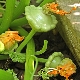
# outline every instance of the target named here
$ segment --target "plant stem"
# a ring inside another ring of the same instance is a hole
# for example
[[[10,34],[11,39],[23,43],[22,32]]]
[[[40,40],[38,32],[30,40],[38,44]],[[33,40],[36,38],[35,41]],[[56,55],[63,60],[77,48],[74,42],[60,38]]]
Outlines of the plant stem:
[[[13,14],[15,6],[15,0],[6,0],[6,10],[3,16],[2,22],[0,28],[0,34],[6,31],[9,27],[11,23],[13,16]]]
[[[35,54],[35,45],[32,39],[28,42],[26,50],[26,57],[25,70],[24,80],[31,80],[31,76],[34,70],[34,58],[30,56]]]
[[[24,17],[17,19],[11,22],[10,28],[11,28],[24,25],[28,23],[27,19],[25,18],[27,17]],[[2,21],[2,18],[0,18],[0,25]]]
[[[35,70],[34,67],[34,59],[35,58],[30,56],[34,55],[33,56],[35,55],[35,45],[33,39],[32,39],[28,42],[26,50],[26,57],[25,70],[24,80],[33,80],[33,75],[36,69],[37,63],[38,65],[37,59],[36,61]],[[20,35],[25,36],[29,35],[28,34],[28,32],[24,29],[21,27],[17,27],[15,28],[14,26],[13,30],[18,30],[20,33]],[[32,73],[32,74],[31,75],[31,73]]]
[[[15,8],[13,20],[20,17],[20,16],[25,10],[25,6],[29,5],[30,1],[31,0],[20,0],[20,2],[16,9]]]
[[[29,33],[27,37],[25,37],[24,41],[20,44],[16,51],[16,52],[20,52],[25,45],[26,45],[36,32],[36,31],[32,29],[30,33]]]
[[[28,22],[26,18],[27,17],[23,17],[18,19],[17,19],[13,21],[12,22],[10,26],[11,29],[13,29],[19,26],[21,26],[27,24]],[[2,18],[0,18],[0,25],[2,21]]]
[[[32,55],[30,56],[33,57],[35,60],[35,67],[30,79],[31,80],[33,80],[33,77],[37,68],[38,64],[38,60],[36,56]]]
[[[16,7],[14,11],[14,15],[13,20],[14,20],[20,16],[24,11],[25,5],[25,0],[20,0],[20,2],[17,7]]]
[[[38,62],[45,63],[46,63],[48,59],[41,58],[37,58],[38,60]]]
[[[0,55],[0,60],[4,60],[10,57],[7,55]]]
[[[44,40],[44,44],[41,50],[40,51],[36,51],[35,55],[39,55],[45,52],[47,48],[48,41],[46,40]]]
[[[28,23],[26,17],[23,17],[15,20],[11,23],[11,27],[10,28],[14,27],[21,26]]]

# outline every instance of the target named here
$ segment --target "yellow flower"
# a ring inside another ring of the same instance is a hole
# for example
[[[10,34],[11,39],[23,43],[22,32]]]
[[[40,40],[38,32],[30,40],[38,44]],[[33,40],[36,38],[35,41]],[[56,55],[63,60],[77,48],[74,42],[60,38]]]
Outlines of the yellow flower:
[[[74,9],[75,11],[77,7],[75,5],[69,12],[62,10],[58,9],[58,4],[54,2],[50,3],[48,3],[43,6],[44,11],[46,12],[46,10],[48,14],[50,12],[55,13],[61,15],[70,14]]]
[[[64,58],[66,59],[63,59],[59,65],[58,64],[57,68],[50,71],[48,71],[49,76],[50,75],[54,75],[55,76],[59,74],[62,76],[63,76],[67,79],[65,80],[70,80],[68,78],[74,73],[76,72],[76,66],[72,61],[72,60],[68,58]]]
[[[70,75],[71,76],[74,73],[76,72],[76,65],[73,63],[72,60],[68,58],[65,58],[63,61],[63,62],[65,62],[65,63],[63,63],[57,67],[58,71],[59,71],[59,73],[61,76],[64,76],[66,78],[66,80],[70,80],[68,79]],[[65,61],[66,61],[66,62]]]
[[[6,32],[1,34],[0,36],[0,40],[4,45],[6,50],[7,49],[8,49],[14,45],[17,40],[18,42],[23,40],[24,38],[25,37],[21,37],[18,35],[18,31],[6,31]]]

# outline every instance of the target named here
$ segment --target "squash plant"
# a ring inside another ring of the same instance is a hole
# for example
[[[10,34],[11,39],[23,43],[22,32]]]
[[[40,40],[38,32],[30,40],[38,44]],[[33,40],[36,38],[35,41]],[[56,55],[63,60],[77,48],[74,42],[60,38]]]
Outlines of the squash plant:
[[[36,55],[39,55],[45,52],[47,48],[48,41],[46,40],[44,40],[44,44],[41,50],[39,51],[35,51],[35,44],[33,38],[34,34],[38,32],[47,32],[55,28],[58,21],[57,22],[55,15],[51,13],[52,14],[45,14],[48,10],[45,9],[43,5],[45,5],[47,3],[53,2],[53,0],[37,0],[36,3],[38,3],[38,6],[34,5],[30,5],[30,1],[32,0],[19,0],[21,1],[13,0],[6,0],[5,2],[6,8],[3,9],[3,14],[0,19],[0,55],[0,60],[5,60],[3,59],[11,58],[13,62],[16,62],[25,63],[25,67],[24,80],[33,80],[33,77],[37,67],[38,63],[38,61],[43,62],[45,63],[45,67],[44,72],[42,76],[41,73],[38,75],[41,76],[45,79],[46,79],[47,76],[48,78],[52,76],[51,72],[52,71],[47,69],[52,68],[57,68],[57,71],[59,67],[65,66],[65,65],[66,61],[64,59],[63,61],[63,57],[62,53],[55,52],[55,53],[51,55],[48,59],[40,58],[36,57]],[[1,69],[0,72],[0,79],[3,80],[7,79],[8,80],[18,80],[15,73],[11,70],[5,71]],[[72,74],[75,73],[76,67],[70,59],[69,61],[75,66],[73,67],[70,64],[70,69],[73,68],[73,69],[71,74],[68,74],[70,75],[66,77],[67,76],[63,75],[60,73],[62,77],[63,76],[67,78],[66,79]],[[31,32],[29,33],[21,26],[25,25],[26,24],[30,25],[31,29]],[[26,46],[25,52],[23,54],[22,49]],[[3,74],[5,74],[5,77],[3,77]],[[64,71],[67,68],[65,67]],[[46,72],[46,77],[43,75],[45,75]],[[17,43],[22,42],[19,44]],[[50,76],[47,75],[50,74]],[[34,63],[35,60],[35,65]],[[17,1],[17,5],[16,3]],[[56,64],[55,62],[56,60]],[[52,66],[49,66],[50,65]],[[12,75],[13,74],[15,75]]]

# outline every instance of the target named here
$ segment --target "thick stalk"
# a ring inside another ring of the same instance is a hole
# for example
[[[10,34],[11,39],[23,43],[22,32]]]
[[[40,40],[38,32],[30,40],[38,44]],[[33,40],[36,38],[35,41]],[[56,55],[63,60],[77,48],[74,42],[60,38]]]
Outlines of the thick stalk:
[[[30,56],[35,54],[35,45],[32,39],[28,42],[26,50],[26,57],[25,70],[24,80],[31,80],[31,76],[34,74],[32,74],[34,70],[34,58]]]
[[[30,57],[35,55],[35,45],[33,39],[32,39],[28,42],[26,50],[26,57],[25,70],[24,80],[33,80],[33,76],[36,69],[36,67],[38,64],[38,62],[36,63],[35,68],[34,70],[34,57]],[[19,27],[15,28],[15,26],[13,30],[18,30],[20,33],[20,35],[25,36],[29,35],[28,34],[27,31],[22,28],[23,27]],[[23,48],[23,47],[22,46],[22,48]]]
[[[6,0],[6,10],[3,16],[2,22],[0,28],[0,34],[6,31],[9,27],[11,23],[13,16],[13,14],[15,6],[15,0]]]
[[[15,27],[12,27],[12,30],[16,30],[20,32],[18,33],[22,36],[27,36],[28,34],[28,32],[26,30],[19,26]]]
[[[25,6],[29,5],[30,1],[31,0],[20,0],[20,2],[16,9],[15,8],[13,20],[20,17],[21,15],[25,10]]]
[[[10,27],[15,27],[24,25],[28,23],[26,17],[21,17],[23,18],[16,19],[13,21],[11,23]],[[2,21],[2,18],[0,18],[0,25]]]
[[[36,32],[36,31],[32,29],[30,33],[29,33],[27,37],[25,37],[24,41],[20,44],[16,51],[16,52],[20,52],[25,45],[26,45]]]
[[[38,62],[45,63],[46,63],[48,59],[41,58],[37,58],[38,60]]]
[[[11,27],[9,28],[14,28],[15,27],[24,25],[28,23],[26,17],[23,17],[15,20],[11,23]]]

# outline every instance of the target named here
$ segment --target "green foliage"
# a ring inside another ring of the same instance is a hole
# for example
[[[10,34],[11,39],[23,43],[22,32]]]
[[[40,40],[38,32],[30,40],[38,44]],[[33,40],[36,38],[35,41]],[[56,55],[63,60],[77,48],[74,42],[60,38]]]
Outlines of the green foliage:
[[[55,28],[57,23],[56,17],[53,15],[48,15],[44,14],[43,9],[43,8],[39,6],[42,6],[47,3],[50,2],[55,1],[53,0],[37,0],[37,3],[41,4],[37,7],[33,6],[35,5],[30,5],[30,1],[32,0],[18,0],[20,1],[12,0],[6,0],[5,3],[6,1],[5,12],[4,9],[2,13],[1,11],[2,15],[4,11],[4,14],[0,20],[0,34],[1,34],[10,28],[13,30],[18,30],[20,34],[20,35],[25,36],[24,40],[18,45],[17,41],[12,47],[8,48],[9,46],[6,47],[9,49],[5,49],[4,46],[4,45],[1,41],[0,44],[0,50],[1,54],[2,54],[4,55],[0,56],[0,60],[9,58],[10,57],[14,63],[15,62],[25,63],[25,67],[24,80],[28,79],[29,80],[33,80],[33,77],[35,72],[38,65],[38,61],[46,63],[45,64],[45,68],[40,70],[39,74],[44,80],[49,78],[48,74],[47,74],[49,70],[49,68],[55,69],[58,65],[66,62],[67,61],[64,61],[61,63],[62,59],[64,58],[62,53],[60,52],[54,52],[51,56],[50,55],[48,59],[40,58],[38,58],[34,55],[39,55],[45,52],[47,48],[47,45],[48,41],[46,40],[44,40],[44,44],[41,50],[39,51],[35,51],[35,44],[33,39],[32,39],[36,32],[47,32]],[[1,69],[0,70],[0,80],[20,80],[16,77],[18,76],[12,71],[14,70],[7,69],[9,70],[5,71]],[[24,29],[21,27],[25,25],[24,24],[26,24],[30,25],[32,29],[30,33],[28,35],[28,32]],[[24,51],[20,51],[24,48],[25,50],[25,53],[21,53]],[[24,47],[25,46],[27,46],[26,49]],[[35,60],[35,65],[34,63]],[[25,13],[25,17],[24,15]],[[2,57],[4,58],[1,58]]]
[[[5,79],[10,80],[14,80],[14,78],[12,74],[4,70],[0,69],[0,80],[7,80]]]
[[[6,29],[7,31],[11,23],[14,11],[15,7],[15,0],[6,0],[6,9],[3,17],[2,22],[0,26],[0,34],[6,31]]]
[[[42,80],[49,80],[49,77],[46,71],[44,70],[46,69],[42,69],[38,72],[39,76],[40,76],[44,79]]]
[[[41,50],[40,51],[36,51],[35,54],[35,55],[39,55],[45,52],[47,48],[48,41],[46,40],[44,40],[44,44]]]
[[[45,64],[45,67],[38,72],[39,76],[40,76],[44,79],[42,80],[47,80],[48,79],[49,80],[49,77],[53,77],[50,75],[48,75],[48,71],[51,69],[52,70],[56,69],[59,64],[60,64],[64,57],[62,53],[60,52],[55,52],[51,55],[50,55]],[[55,75],[54,74],[54,76],[55,76]]]
[[[14,79],[15,80],[20,80],[17,78],[17,74],[15,74],[13,70],[8,69],[8,70],[5,71],[13,75]],[[7,78],[6,77],[6,79],[7,79]]]
[[[17,62],[24,63],[26,61],[26,57],[24,53],[19,53],[13,52],[9,52],[9,56],[12,60],[13,62]]]
[[[27,21],[28,19],[29,24],[32,28],[33,29],[38,32],[45,32],[50,31],[50,30],[55,28],[57,23],[56,17],[53,15],[45,15],[43,12],[43,11],[42,7],[36,7],[33,5],[29,6],[26,6],[25,9],[25,13]],[[31,12],[32,12],[32,13],[31,14]]]

